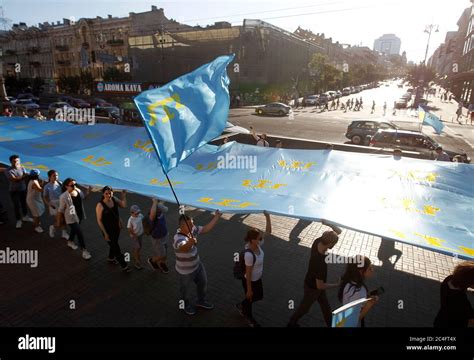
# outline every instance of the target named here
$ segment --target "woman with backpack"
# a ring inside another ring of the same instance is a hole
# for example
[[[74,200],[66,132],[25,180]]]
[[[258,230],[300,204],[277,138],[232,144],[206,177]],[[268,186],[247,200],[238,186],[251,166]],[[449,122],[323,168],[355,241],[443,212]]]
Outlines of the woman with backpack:
[[[245,266],[245,274],[242,280],[242,284],[245,296],[244,300],[236,305],[237,308],[241,315],[245,316],[248,322],[251,327],[260,327],[259,323],[253,318],[252,311],[252,307],[253,303],[263,299],[263,285],[262,281],[264,257],[264,253],[262,247],[264,240],[264,235],[270,235],[272,231],[270,215],[264,210],[264,214],[266,218],[266,229],[264,233],[257,229],[253,228],[248,231],[245,240],[246,245],[245,246],[244,256]]]
[[[155,255],[149,258],[148,259],[148,263],[153,270],[159,270],[166,275],[169,271],[166,262],[167,252],[169,241],[165,215],[169,211],[162,201],[158,202],[158,199],[154,198],[152,200],[152,206],[149,214],[150,228],[151,226],[150,234],[152,238],[152,244]]]
[[[120,232],[123,226],[119,214],[118,207],[124,208],[127,206],[126,197],[126,191],[123,189],[120,200],[113,196],[113,189],[109,186],[105,186],[102,190],[102,197],[96,206],[96,214],[97,222],[104,238],[110,247],[108,261],[115,264],[119,263],[123,272],[130,272],[131,270],[128,266],[121,251],[118,241],[119,239]]]

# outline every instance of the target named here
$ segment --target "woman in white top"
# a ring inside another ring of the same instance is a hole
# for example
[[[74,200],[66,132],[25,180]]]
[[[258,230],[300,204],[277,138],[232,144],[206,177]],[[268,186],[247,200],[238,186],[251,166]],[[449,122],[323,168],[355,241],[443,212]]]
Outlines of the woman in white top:
[[[270,215],[264,210],[264,214],[266,218],[266,229],[264,233],[257,229],[253,228],[248,231],[245,240],[246,244],[245,247],[244,258],[246,267],[245,276],[242,280],[242,285],[244,289],[245,299],[236,305],[239,311],[248,320],[250,327],[258,327],[260,326],[253,317],[252,312],[252,304],[257,301],[263,299],[263,288],[262,277],[263,271],[264,253],[262,248],[264,235],[268,235],[272,232]]]
[[[43,230],[40,224],[40,218],[43,214],[45,210],[44,203],[42,197],[43,188],[42,187],[39,179],[40,171],[36,169],[32,169],[29,175],[30,179],[27,189],[27,197],[26,201],[29,208],[32,214],[33,218],[33,222],[34,230],[38,233],[42,233]]]
[[[346,271],[342,277],[338,295],[339,300],[345,305],[356,300],[370,298],[369,300],[358,307],[360,326],[364,327],[364,319],[368,312],[378,300],[378,296],[370,296],[365,281],[367,279],[373,276],[373,267],[369,258],[359,255],[354,257],[352,263],[347,264]]]

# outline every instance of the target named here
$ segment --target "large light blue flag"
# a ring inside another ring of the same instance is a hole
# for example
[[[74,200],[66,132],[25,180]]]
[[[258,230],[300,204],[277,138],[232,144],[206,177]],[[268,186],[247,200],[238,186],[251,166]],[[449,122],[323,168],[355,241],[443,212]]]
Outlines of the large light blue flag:
[[[444,127],[444,125],[441,121],[439,117],[428,111],[426,111],[422,108],[420,106],[418,109],[419,113],[419,117],[422,121],[422,124],[432,126],[437,134],[440,135]]]
[[[134,100],[140,112],[153,145],[157,151],[165,172],[170,170],[196,150],[221,134],[226,125],[230,103],[228,87],[229,81],[226,71],[227,65],[234,59],[234,55],[228,55],[219,57],[212,62],[202,66],[192,72],[178,78],[160,88],[147,91],[140,94]]]
[[[474,259],[474,165],[469,164],[404,158],[397,159],[390,155],[352,153],[332,150],[303,150],[267,148],[231,142],[221,146],[204,145],[170,171],[171,183],[182,204],[209,210],[220,210],[227,213],[259,213],[266,209],[269,213],[307,220],[325,219],[337,225],[462,258]],[[171,202],[175,200],[145,128],[102,124],[83,126],[51,121],[43,122],[32,119],[0,117],[0,162],[7,164],[10,154],[19,154],[26,169],[41,169],[43,179],[48,169],[56,169],[62,179],[72,177],[82,184],[100,188],[107,185]]]

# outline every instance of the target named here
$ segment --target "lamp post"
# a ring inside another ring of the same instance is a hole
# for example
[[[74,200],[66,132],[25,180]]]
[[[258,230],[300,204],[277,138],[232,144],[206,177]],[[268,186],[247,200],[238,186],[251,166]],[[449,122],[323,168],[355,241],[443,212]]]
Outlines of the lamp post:
[[[435,32],[439,32],[439,25],[431,24],[427,25],[426,26],[424,32],[427,33],[428,33],[428,37],[426,49],[425,54],[424,63],[426,66],[426,63],[429,47],[430,40],[433,29],[435,29]]]

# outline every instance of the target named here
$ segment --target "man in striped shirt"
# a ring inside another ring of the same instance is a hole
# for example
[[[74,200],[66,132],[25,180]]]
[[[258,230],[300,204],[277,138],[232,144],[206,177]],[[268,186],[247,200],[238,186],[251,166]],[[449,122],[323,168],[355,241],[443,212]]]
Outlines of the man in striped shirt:
[[[185,301],[185,306],[184,310],[187,315],[196,315],[196,306],[209,310],[213,309],[214,305],[206,301],[207,275],[204,266],[200,260],[197,247],[197,235],[206,233],[213,229],[213,228],[223,213],[217,210],[212,220],[206,226],[195,226],[192,218],[186,215],[181,215],[179,219],[179,228],[173,240],[173,247],[175,251],[176,259],[176,264],[175,268],[178,274],[180,283],[180,299]],[[190,302],[189,295],[190,289],[193,282],[197,285],[197,289],[198,300],[195,306]]]

